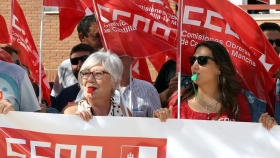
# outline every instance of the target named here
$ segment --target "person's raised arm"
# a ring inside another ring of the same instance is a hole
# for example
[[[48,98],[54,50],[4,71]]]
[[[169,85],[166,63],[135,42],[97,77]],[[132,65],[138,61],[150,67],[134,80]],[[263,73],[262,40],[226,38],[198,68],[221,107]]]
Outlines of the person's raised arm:
[[[178,77],[177,75],[171,79],[169,85],[169,86],[166,90],[159,94],[160,99],[161,103],[161,105],[163,108],[167,107],[169,97],[178,89]]]

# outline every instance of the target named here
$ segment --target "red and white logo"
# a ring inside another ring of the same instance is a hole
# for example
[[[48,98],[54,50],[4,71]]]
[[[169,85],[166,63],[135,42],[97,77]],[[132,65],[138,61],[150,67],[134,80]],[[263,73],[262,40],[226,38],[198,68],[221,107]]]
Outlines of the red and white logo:
[[[158,148],[156,147],[139,146],[122,146],[121,157],[122,158],[157,158],[157,156]]]
[[[0,144],[0,157],[6,157],[15,156],[23,158],[26,157],[37,157],[46,158],[50,157],[73,158],[133,158],[166,158],[166,152],[167,138],[150,138],[128,137],[117,137],[95,136],[68,135],[36,132],[32,131],[8,128],[0,127],[0,134]]]

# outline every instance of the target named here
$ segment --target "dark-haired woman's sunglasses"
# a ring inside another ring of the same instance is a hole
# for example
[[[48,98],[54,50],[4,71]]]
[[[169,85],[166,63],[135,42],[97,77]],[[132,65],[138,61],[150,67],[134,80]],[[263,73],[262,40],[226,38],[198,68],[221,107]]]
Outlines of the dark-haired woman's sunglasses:
[[[272,40],[268,39],[270,40],[268,40],[272,46],[273,45],[275,41],[276,46],[278,46],[279,48],[280,44],[280,39]]]
[[[199,57],[194,56],[190,56],[189,59],[189,64],[192,66],[195,62],[197,60],[199,65],[202,66],[206,65],[208,63],[208,59],[210,59],[214,61],[215,62],[217,61],[213,58],[208,56],[197,56]]]
[[[70,60],[72,65],[77,65],[79,62],[80,59],[83,63],[88,57],[88,55],[85,55],[80,57],[75,58],[71,58]]]

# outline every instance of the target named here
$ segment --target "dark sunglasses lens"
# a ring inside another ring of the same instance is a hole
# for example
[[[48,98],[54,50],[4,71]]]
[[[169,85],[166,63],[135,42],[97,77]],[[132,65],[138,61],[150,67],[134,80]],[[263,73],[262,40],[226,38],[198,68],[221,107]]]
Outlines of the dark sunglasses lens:
[[[20,66],[21,66],[20,60],[15,60],[14,63]]]
[[[275,42],[276,46],[280,46],[280,39],[276,39]]]
[[[272,46],[274,42],[274,40],[267,40],[269,41]]]
[[[72,58],[71,61],[72,66],[73,65],[77,65],[79,61],[79,58]]]
[[[189,65],[191,66],[195,63],[196,59],[196,57],[194,56],[190,56],[189,59]]]
[[[88,57],[88,55],[87,55],[80,57],[81,61],[84,62]]]
[[[198,60],[198,64],[202,66],[206,65],[207,63],[208,58],[204,56],[199,56],[197,60]]]

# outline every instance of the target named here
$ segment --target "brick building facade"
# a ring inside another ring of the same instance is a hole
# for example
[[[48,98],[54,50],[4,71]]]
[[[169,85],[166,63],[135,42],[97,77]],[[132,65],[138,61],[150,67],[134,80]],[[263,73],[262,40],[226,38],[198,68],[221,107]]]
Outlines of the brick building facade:
[[[69,37],[62,41],[59,40],[59,18],[58,13],[47,14],[47,12],[44,16],[44,22],[43,43],[43,47],[42,55],[43,65],[45,69],[48,79],[50,82],[54,81],[56,74],[57,69],[61,62],[69,58],[69,54],[72,47],[80,43],[76,29],[74,30],[73,34]],[[40,32],[41,10],[42,0],[18,0],[19,3],[24,13],[35,43],[38,51],[40,47]],[[1,5],[0,14],[4,17],[9,29],[10,21],[10,16],[11,0],[0,0],[0,7]],[[149,67],[153,82],[157,75],[157,73],[152,65],[149,62]],[[171,8],[175,11],[176,9],[176,3],[171,0],[170,1]],[[259,25],[267,20],[258,20]],[[280,23],[280,20],[271,20],[274,22]]]

